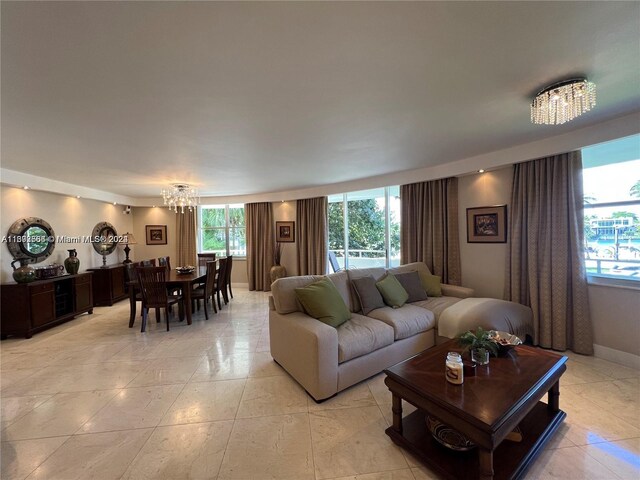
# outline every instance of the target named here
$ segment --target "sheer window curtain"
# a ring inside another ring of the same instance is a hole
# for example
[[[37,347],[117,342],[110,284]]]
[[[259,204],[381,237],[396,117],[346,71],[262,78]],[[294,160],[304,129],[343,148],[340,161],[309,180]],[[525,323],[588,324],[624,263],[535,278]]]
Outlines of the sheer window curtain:
[[[177,253],[177,266],[197,265],[196,229],[197,225],[195,208],[190,211],[185,210],[185,213],[176,213]]]
[[[297,258],[298,275],[322,275],[326,274],[327,263],[328,233],[327,219],[328,211],[328,197],[318,197],[297,201],[296,226]]]
[[[458,185],[457,178],[448,178],[400,186],[401,208],[401,263],[424,262],[433,274],[440,276],[443,283],[460,285],[461,277],[458,213]]]
[[[274,236],[272,205],[269,201],[268,202],[252,203],[245,204],[246,237],[247,255],[247,267],[249,290],[270,291],[271,282],[270,279],[270,269],[273,264]]]
[[[507,257],[507,271],[505,285],[505,299],[532,306],[534,321],[534,344],[558,350],[570,349],[580,354],[593,354],[593,337],[589,311],[588,292],[583,254],[584,229],[582,173],[581,151],[562,154],[514,165],[509,231],[510,239]]]

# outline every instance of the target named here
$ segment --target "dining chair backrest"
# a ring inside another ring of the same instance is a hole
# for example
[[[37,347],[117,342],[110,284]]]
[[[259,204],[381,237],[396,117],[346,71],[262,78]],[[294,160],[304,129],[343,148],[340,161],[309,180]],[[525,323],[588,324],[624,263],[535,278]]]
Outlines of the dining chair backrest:
[[[206,275],[205,290],[207,297],[214,295],[214,289],[216,281],[217,267],[217,263],[212,261],[211,262],[207,262],[206,267]]]
[[[198,260],[198,266],[200,267],[204,267],[206,266],[208,262],[215,261],[216,259],[216,253],[199,253],[197,254]]]
[[[140,262],[143,267],[147,267],[156,266],[156,261],[155,259],[152,259],[148,260],[144,260]]]
[[[139,264],[133,263],[128,263],[126,264],[125,265],[125,271],[126,281],[129,282],[137,282],[137,276],[136,269],[138,265]]]
[[[225,258],[227,258],[227,262],[225,276],[225,284],[229,286],[231,279],[231,272],[233,263],[233,257],[234,256],[230,255]]]
[[[214,287],[216,291],[221,291],[225,285],[226,279],[226,274],[228,262],[227,258],[220,258],[218,261],[218,273],[216,279],[215,287]]]
[[[138,279],[144,302],[146,308],[168,307],[168,297],[166,285],[166,267],[159,266],[159,267],[151,266],[153,267],[142,267],[136,269]]]
[[[158,265],[161,266],[165,267],[168,269],[166,270],[171,270],[170,259],[169,255],[164,257],[159,257],[158,260]]]

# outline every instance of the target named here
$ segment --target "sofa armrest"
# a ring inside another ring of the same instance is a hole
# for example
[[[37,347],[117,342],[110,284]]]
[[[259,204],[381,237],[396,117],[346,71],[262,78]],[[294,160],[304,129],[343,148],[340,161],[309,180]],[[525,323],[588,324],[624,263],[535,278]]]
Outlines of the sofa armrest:
[[[463,298],[473,297],[475,292],[474,289],[469,288],[455,285],[445,284],[441,284],[442,292],[443,296],[450,296],[454,297]]]
[[[321,400],[329,397],[337,393],[338,377],[338,336],[335,328],[319,321],[301,312],[295,312],[287,314],[280,314],[272,309],[269,313],[270,339],[271,355],[281,366],[301,384],[314,399]]]

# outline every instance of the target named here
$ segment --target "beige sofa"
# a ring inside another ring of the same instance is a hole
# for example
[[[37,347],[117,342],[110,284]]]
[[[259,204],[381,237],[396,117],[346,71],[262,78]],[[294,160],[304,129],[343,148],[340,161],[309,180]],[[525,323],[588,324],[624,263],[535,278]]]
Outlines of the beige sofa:
[[[322,276],[304,276],[281,278],[273,282],[269,314],[271,354],[275,361],[294,377],[316,401],[325,399],[350,386],[378,373],[388,367],[436,344],[438,319],[445,310],[463,299],[473,295],[473,289],[450,285],[442,284],[443,297],[433,297],[395,309],[389,307],[379,308],[364,316],[358,313],[361,309],[358,299],[351,287],[351,280],[370,275],[379,281],[386,273],[384,267],[337,272],[328,276],[336,287],[352,314],[352,318],[336,329],[305,314],[295,295],[295,288],[302,287],[322,278]],[[424,263],[413,263],[390,269],[389,273],[401,273],[428,269]]]

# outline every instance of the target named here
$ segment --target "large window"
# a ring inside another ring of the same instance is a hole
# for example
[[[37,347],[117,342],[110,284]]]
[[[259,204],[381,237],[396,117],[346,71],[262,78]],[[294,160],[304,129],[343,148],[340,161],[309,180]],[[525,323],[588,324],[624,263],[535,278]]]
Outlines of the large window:
[[[585,231],[585,261],[588,275],[615,278],[627,281],[631,280],[640,281],[640,134],[583,149],[583,168]]]
[[[213,205],[203,206],[198,209],[199,215],[199,219],[198,223],[199,227],[199,251],[203,253],[215,253],[220,256],[226,256],[230,255],[246,257],[246,242],[245,229],[244,206],[241,204],[233,205]]]
[[[335,258],[340,268],[361,268],[381,266],[386,267],[400,265],[400,212],[399,187],[396,186],[329,196],[328,214],[329,218],[329,251]]]

